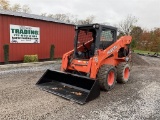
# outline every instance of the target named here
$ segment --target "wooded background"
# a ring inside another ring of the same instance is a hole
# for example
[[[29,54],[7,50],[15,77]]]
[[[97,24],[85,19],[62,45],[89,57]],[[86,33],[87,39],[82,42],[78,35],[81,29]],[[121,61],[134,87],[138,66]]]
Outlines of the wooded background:
[[[119,31],[118,37],[120,37],[124,35],[131,35],[133,39],[131,45],[132,49],[144,50],[147,51],[160,52],[160,26],[157,26],[157,27],[150,30],[146,30],[140,26],[138,26],[135,24],[139,21],[138,20],[135,16],[129,15],[120,22],[115,25],[118,29]],[[63,14],[59,13],[55,14],[45,13],[41,13],[39,14],[46,17],[50,17],[56,20],[61,21],[68,23],[71,23],[77,25],[87,24],[96,23],[95,18],[97,17],[92,15],[91,15],[83,19],[78,19],[77,15],[73,15],[69,13]],[[31,8],[27,5],[21,5],[17,3],[18,4],[11,5],[9,0],[0,0],[0,9],[8,10],[17,12],[32,13]],[[103,21],[105,22],[100,24],[110,24],[105,21]]]

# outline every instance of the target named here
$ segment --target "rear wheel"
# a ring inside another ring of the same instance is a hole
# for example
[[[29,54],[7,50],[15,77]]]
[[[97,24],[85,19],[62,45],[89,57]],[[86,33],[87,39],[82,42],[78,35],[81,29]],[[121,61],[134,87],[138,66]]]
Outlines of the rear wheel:
[[[116,80],[116,76],[117,76],[115,67],[110,65],[102,65],[99,70],[97,76],[98,81],[99,79],[100,87],[101,89],[107,91],[111,90],[115,85]]]
[[[128,64],[124,62],[120,63],[117,67],[117,82],[119,83],[123,83],[124,85],[124,83],[128,82],[130,75],[130,68],[129,64]]]

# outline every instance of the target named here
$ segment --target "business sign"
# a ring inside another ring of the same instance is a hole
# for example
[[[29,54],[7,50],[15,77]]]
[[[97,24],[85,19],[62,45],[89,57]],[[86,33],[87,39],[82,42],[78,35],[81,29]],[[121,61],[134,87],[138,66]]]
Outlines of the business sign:
[[[40,43],[40,28],[38,27],[25,26],[17,25],[10,25],[10,43]]]

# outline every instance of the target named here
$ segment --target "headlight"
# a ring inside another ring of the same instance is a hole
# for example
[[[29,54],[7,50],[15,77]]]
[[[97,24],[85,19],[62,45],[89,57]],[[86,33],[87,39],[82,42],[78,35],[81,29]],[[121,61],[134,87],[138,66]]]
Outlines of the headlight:
[[[98,29],[99,28],[99,24],[94,24],[93,27],[94,28]]]

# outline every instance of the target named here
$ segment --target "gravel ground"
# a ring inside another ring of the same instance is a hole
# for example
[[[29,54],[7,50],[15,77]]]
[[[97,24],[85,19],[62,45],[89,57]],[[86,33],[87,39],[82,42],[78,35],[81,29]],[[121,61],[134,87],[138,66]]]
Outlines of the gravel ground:
[[[60,69],[60,63],[42,66],[34,67],[35,66],[30,67],[6,70],[4,71],[0,71],[0,120],[62,120],[78,120],[76,119],[85,120],[148,120],[159,120],[160,118],[160,58],[155,58],[142,56],[138,56],[138,61],[144,60],[148,65],[140,65],[140,61],[139,63],[133,65],[131,73],[130,80],[127,84],[116,84],[115,88],[112,91],[106,92],[101,91],[100,97],[84,105],[80,105],[71,101],[66,100],[62,98],[51,94],[41,90],[36,87],[35,84],[42,75],[47,68],[52,69]]]
[[[30,64],[29,66],[28,62],[26,66],[22,66],[23,64],[25,65],[25,63],[15,66],[9,65],[11,64],[7,65],[5,66],[7,67],[2,67],[2,69],[0,71],[0,75],[8,74],[6,75],[11,74],[15,74],[13,73],[17,74],[20,73],[33,72],[40,71],[44,71],[48,69],[52,70],[56,69],[60,69],[60,67],[61,61],[56,61],[54,65],[52,64],[43,64],[41,63],[40,65],[34,64]]]

